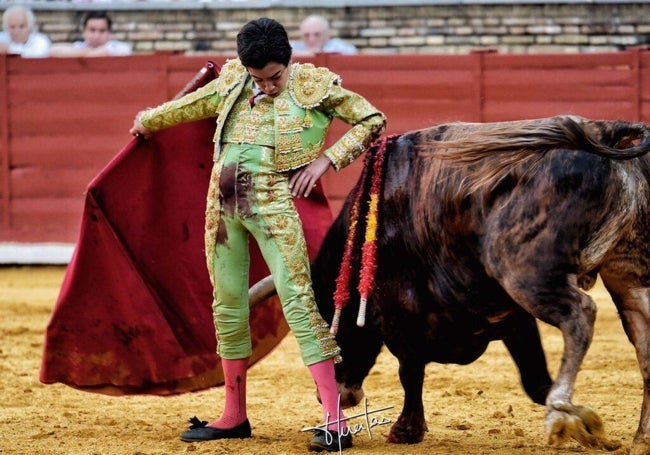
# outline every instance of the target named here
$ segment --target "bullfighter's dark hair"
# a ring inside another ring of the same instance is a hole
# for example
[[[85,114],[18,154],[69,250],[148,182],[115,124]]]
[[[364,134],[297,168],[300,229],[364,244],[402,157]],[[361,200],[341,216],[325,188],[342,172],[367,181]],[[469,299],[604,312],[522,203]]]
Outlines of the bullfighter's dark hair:
[[[256,69],[263,69],[269,62],[275,62],[288,66],[291,59],[292,49],[286,30],[279,22],[269,18],[264,17],[259,19],[251,21],[244,25],[237,36],[237,52],[241,62],[246,67],[250,67]]]

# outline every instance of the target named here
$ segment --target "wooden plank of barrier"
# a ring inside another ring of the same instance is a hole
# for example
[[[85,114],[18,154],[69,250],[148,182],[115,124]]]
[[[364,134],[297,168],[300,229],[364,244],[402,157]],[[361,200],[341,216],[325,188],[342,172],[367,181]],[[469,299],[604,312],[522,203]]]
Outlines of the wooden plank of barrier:
[[[12,150],[14,154],[13,165],[17,168],[22,168],[34,165],[36,163],[46,168],[66,167],[75,168],[91,168],[96,174],[98,164],[108,162],[116,153],[112,146],[120,147],[131,138],[121,129],[118,136],[102,134],[89,135],[82,140],[71,141],[69,137],[64,135],[53,136],[46,138],[40,135],[29,136],[24,135],[12,140]],[[89,150],[94,151],[89,154]]]
[[[633,78],[630,69],[623,71],[618,70],[612,71],[608,70],[586,69],[581,71],[558,69],[550,69],[545,71],[533,70],[497,70],[486,73],[485,80],[486,95],[492,99],[511,99],[517,97],[530,100],[571,101],[577,100],[594,101],[620,99],[630,100],[633,93]]]
[[[99,171],[131,138],[128,133],[133,117],[139,109],[152,104],[151,99],[163,99],[167,86],[158,56],[147,56],[136,58],[58,59],[12,60],[9,82],[2,87],[8,87],[10,110],[12,170],[9,177],[13,185],[9,210],[11,222],[0,236],[1,241],[26,235],[24,228],[31,219],[43,218],[32,228],[52,241],[63,237],[68,241],[74,241],[77,227],[83,205],[83,194],[88,183]],[[26,212],[28,206],[33,215]]]
[[[39,243],[53,242],[76,243],[81,217],[81,212],[78,207],[79,203],[79,197],[61,198],[44,197],[37,199],[18,199],[12,202],[13,220],[9,238],[6,234],[0,235],[0,240],[5,241],[28,243],[34,242]]]
[[[639,98],[639,110],[640,120],[645,122],[650,123],[650,53],[647,47],[639,50],[639,90],[638,94]]]
[[[516,59],[509,55],[493,55],[486,57],[485,92],[485,121],[496,121],[549,116],[561,114],[574,114],[592,118],[613,119],[621,118],[634,120],[639,115],[634,101],[637,97],[631,54],[627,52],[613,54],[591,55],[564,55],[520,56]]]
[[[600,102],[569,102],[565,103],[555,102],[540,102],[532,103],[529,101],[503,101],[498,105],[492,103],[485,107],[485,118],[487,122],[509,121],[514,119],[547,117],[552,116],[569,114],[582,116],[594,119],[632,119],[633,104],[629,101],[612,101],[608,103]]]
[[[499,68],[504,68],[514,70],[523,68],[534,69],[563,68],[576,68],[580,69],[584,68],[613,67],[619,67],[624,68],[629,67],[629,57],[626,52],[616,52],[614,53],[546,54],[506,54],[494,53],[487,55],[485,61],[486,69],[491,70]]]
[[[12,199],[15,201],[22,199],[39,199],[43,198],[64,199],[82,197],[89,180],[87,168],[65,167],[50,168],[31,166],[32,167],[16,169],[12,173]]]
[[[11,220],[10,215],[11,186],[10,181],[10,149],[9,138],[8,87],[7,64],[7,54],[0,54],[0,225],[4,231],[9,228]]]
[[[136,111],[159,104],[184,86],[209,59],[220,65],[231,55],[189,56],[166,54],[162,55],[139,55],[126,58],[66,59],[25,59],[0,57],[0,237],[0,241],[36,241],[66,239],[74,241],[86,185],[130,138],[128,130]],[[498,121],[572,113],[594,118],[617,118],[650,121],[650,53],[646,48],[632,51],[602,54],[570,54],[502,55],[495,52],[482,52],[465,55],[369,55],[348,56],[327,54],[295,59],[326,66],[342,76],[344,86],[365,95],[388,116],[388,133],[397,133],[451,121]],[[335,214],[357,178],[362,159],[340,172],[327,172],[324,183]],[[328,144],[341,135],[347,126],[335,120],[328,137]]]
[[[167,97],[172,98],[186,85],[207,62],[211,60],[220,65],[224,64],[227,57],[219,56],[192,56],[172,55],[168,57],[167,79],[168,89]]]

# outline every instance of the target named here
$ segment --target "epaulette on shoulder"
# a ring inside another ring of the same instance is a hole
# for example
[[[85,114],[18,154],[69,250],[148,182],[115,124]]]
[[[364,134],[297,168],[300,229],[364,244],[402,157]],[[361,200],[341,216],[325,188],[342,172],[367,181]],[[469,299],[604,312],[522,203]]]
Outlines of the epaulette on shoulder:
[[[310,63],[302,64],[296,64],[292,65],[292,70],[289,77],[288,87],[289,93],[296,104],[305,109],[309,109],[318,106],[329,94],[334,84],[341,84],[341,80],[340,76],[332,72],[328,68],[322,67],[317,67]]]
[[[225,96],[239,83],[244,79],[246,73],[246,69],[238,59],[231,59],[224,64],[221,70],[217,86],[217,92],[221,97]]]

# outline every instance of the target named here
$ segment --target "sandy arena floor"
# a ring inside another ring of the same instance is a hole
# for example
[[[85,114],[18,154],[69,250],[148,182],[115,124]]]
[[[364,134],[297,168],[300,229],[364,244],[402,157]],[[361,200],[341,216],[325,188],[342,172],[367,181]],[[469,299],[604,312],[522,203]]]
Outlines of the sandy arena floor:
[[[222,389],[171,397],[134,396],[112,397],[82,392],[60,384],[44,386],[38,380],[44,333],[65,272],[65,267],[0,267],[0,453],[28,455],[61,454],[133,455],[176,454],[292,454],[307,453],[306,447],[311,435],[299,430],[320,423],[322,416],[308,371],[302,364],[293,338],[289,335],[278,348],[249,371],[249,412],[254,438],[247,440],[187,444],[178,440],[178,434],[186,428],[186,420],[194,415],[210,421],[218,416],[223,398]],[[355,436],[355,448],[345,452],[352,454],[503,454],[526,455],[540,454],[595,453],[572,443],[560,450],[547,447],[543,424],[544,409],[530,401],[521,389],[515,367],[501,343],[493,343],[478,361],[468,366],[430,364],[425,381],[425,410],[429,431],[422,444],[403,446],[389,445],[385,441],[390,425],[378,425]],[[638,423],[641,400],[641,380],[632,346],[626,339],[614,308],[602,286],[598,285],[591,293],[600,305],[594,341],[580,373],[574,402],[595,408],[603,420],[609,437],[624,444],[617,454],[626,453]],[[375,415],[394,422],[402,406],[402,390],[397,377],[397,363],[389,353],[383,352],[365,384],[368,409],[390,408]],[[552,375],[557,371],[562,346],[559,330],[543,325],[542,332]],[[347,413],[361,413],[362,406]]]

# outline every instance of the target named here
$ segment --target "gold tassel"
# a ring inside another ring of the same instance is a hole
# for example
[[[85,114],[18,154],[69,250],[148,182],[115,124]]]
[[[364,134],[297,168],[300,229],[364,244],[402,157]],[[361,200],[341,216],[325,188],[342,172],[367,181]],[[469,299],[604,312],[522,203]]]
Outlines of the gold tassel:
[[[302,128],[308,129],[312,127],[313,126],[311,114],[311,109],[307,109],[306,108],[305,115],[302,126],[304,127]]]

